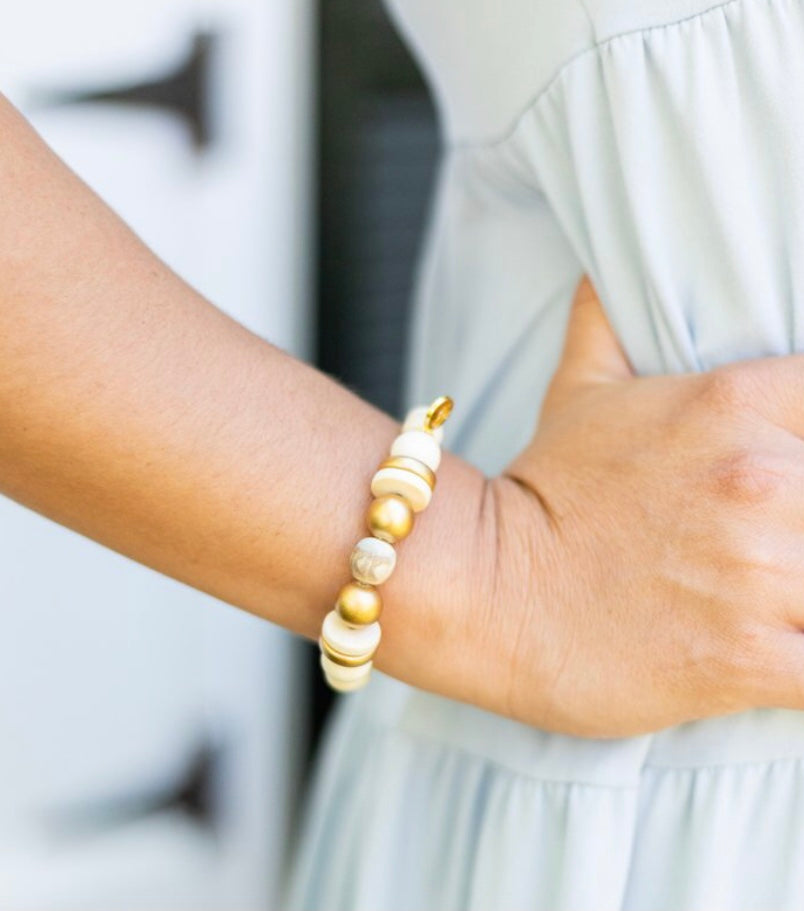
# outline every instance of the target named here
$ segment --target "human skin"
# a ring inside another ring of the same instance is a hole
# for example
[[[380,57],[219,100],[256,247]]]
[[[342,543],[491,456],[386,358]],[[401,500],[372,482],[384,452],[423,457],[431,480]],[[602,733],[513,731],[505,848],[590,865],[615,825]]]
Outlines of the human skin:
[[[620,736],[759,705],[804,707],[804,558],[804,448],[797,435],[804,429],[804,368],[798,356],[739,364],[704,375],[634,378],[590,286],[583,282],[572,307],[567,346],[532,442],[499,477],[489,478],[454,454],[444,453],[433,501],[399,549],[398,569],[384,586],[383,639],[375,663],[380,669],[414,685],[552,730],[588,736]],[[6,100],[0,101],[0,490],[23,504],[155,569],[312,639],[346,575],[351,547],[363,533],[369,479],[397,431],[397,423],[325,375],[254,335],[219,311],[166,267],[49,149]]]

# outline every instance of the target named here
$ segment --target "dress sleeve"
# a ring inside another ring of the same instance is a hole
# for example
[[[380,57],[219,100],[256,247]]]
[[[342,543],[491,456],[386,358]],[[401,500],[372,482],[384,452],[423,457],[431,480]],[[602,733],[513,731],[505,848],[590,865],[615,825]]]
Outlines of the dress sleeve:
[[[730,0],[690,18],[622,34],[595,45],[572,59],[540,94],[518,124],[516,139],[584,268],[590,274],[637,369],[643,372],[704,369],[739,358],[804,350],[804,5],[783,0]]]

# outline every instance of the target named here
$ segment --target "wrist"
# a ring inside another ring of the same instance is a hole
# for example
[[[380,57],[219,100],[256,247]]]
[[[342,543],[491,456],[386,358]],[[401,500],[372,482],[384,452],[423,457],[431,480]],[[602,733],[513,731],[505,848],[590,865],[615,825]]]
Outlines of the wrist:
[[[488,641],[492,644],[497,664],[495,672],[500,683],[494,694],[499,703],[491,708],[504,715],[530,723],[545,723],[550,713],[549,701],[561,659],[556,653],[560,638],[555,635],[555,619],[551,610],[550,588],[560,577],[558,547],[548,509],[536,489],[514,475],[506,472],[488,481],[489,513],[493,520],[494,568],[489,609]]]
[[[374,662],[378,669],[421,688],[461,700],[476,702],[477,676],[487,677],[482,641],[492,590],[493,564],[493,517],[488,514],[488,480],[478,469],[449,452],[444,452],[432,501],[428,509],[418,516],[412,534],[400,544],[397,569],[384,587],[383,640]]]

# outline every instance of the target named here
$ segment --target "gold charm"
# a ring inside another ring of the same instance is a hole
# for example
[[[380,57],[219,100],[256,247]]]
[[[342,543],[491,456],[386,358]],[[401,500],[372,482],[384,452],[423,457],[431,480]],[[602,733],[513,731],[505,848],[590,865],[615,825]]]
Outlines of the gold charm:
[[[433,401],[427,411],[424,422],[424,429],[430,431],[440,426],[447,420],[453,408],[453,400],[448,396],[440,396]]]

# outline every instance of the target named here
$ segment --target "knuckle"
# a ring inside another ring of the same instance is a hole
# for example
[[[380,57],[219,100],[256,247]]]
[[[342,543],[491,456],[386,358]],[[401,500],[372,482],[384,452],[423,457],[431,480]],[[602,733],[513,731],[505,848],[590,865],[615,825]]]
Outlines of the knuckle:
[[[747,371],[731,365],[727,365],[700,376],[700,396],[707,409],[723,414],[733,413],[741,408],[751,391],[747,388],[750,384],[750,377]]]
[[[709,478],[709,488],[717,499],[745,505],[762,504],[774,499],[780,493],[786,482],[785,474],[772,458],[757,450],[745,446],[734,449],[715,459],[710,467]]]

